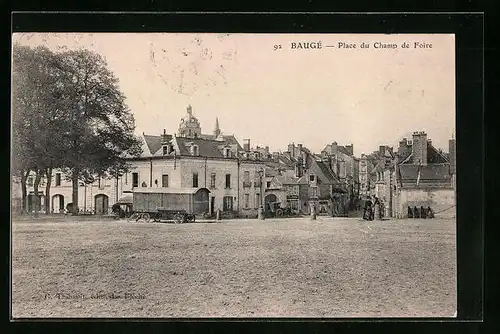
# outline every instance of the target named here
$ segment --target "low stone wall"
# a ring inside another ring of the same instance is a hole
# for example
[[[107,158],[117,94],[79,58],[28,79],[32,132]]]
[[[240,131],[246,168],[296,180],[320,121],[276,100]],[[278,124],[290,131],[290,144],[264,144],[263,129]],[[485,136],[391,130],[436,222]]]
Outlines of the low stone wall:
[[[456,217],[455,197],[455,193],[453,189],[402,189],[396,200],[398,204],[395,208],[395,216],[398,218],[408,218],[408,206],[420,208],[422,206],[425,208],[430,207],[434,213],[436,218],[452,218]]]

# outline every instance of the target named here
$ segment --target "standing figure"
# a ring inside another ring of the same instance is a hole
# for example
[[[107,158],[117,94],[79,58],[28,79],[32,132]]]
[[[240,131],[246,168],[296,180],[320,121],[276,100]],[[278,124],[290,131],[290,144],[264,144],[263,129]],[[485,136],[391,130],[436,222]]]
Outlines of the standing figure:
[[[370,198],[371,197],[367,197],[364,208],[363,217],[364,220],[372,220],[372,202]]]
[[[426,211],[422,205],[420,209],[421,218],[426,219],[427,213],[427,209]]]
[[[420,215],[419,210],[415,205],[414,207],[414,218],[420,218]]]
[[[374,196],[373,211],[373,218],[371,219],[379,219],[380,217],[380,202],[378,198],[379,197]]]
[[[408,218],[413,218],[413,211],[411,207],[409,205],[408,207]]]

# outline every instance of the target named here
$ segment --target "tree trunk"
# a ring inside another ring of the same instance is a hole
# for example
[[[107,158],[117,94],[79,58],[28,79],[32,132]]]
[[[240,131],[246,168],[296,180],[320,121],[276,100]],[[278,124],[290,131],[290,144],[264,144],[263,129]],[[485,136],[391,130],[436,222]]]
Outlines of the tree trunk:
[[[79,170],[78,168],[74,168],[72,174],[72,215],[74,215],[74,216],[78,215],[78,198],[79,178]]]
[[[21,172],[21,180],[22,200],[22,206],[21,213],[26,213],[27,211],[27,188],[26,186],[27,178],[30,172],[29,168],[28,170],[24,171],[23,169]]]
[[[45,174],[47,178],[46,188],[45,193],[45,210],[47,215],[51,213],[51,201],[50,192],[52,177],[52,167],[51,169],[50,167],[45,170]]]
[[[42,172],[41,170],[36,170],[36,173],[34,183],[34,201],[33,205],[34,211],[35,216],[37,216],[40,208],[39,207],[39,199],[40,201],[39,192],[39,185],[41,180]]]

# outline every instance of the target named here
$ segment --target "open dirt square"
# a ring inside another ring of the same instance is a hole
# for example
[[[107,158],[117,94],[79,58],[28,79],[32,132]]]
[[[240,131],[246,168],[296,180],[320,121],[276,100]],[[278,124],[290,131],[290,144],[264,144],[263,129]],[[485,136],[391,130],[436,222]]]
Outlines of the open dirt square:
[[[455,220],[398,220],[365,222],[358,219],[320,218],[316,221],[302,219],[225,221],[221,223],[169,224],[148,224],[108,221],[14,222],[12,240],[12,310],[14,318],[27,317],[334,317],[453,316],[456,309],[456,235]]]

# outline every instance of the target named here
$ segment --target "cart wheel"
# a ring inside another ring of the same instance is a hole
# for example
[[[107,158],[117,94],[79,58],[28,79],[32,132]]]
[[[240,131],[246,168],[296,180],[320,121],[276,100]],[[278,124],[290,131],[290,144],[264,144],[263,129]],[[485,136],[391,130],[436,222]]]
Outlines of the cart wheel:
[[[148,213],[144,213],[142,214],[141,214],[139,218],[136,220],[139,222],[148,223],[150,220],[150,215]]]
[[[278,209],[276,212],[276,216],[281,218],[282,216],[283,218],[283,211],[282,209]]]
[[[193,215],[188,215],[187,218],[187,222],[190,223],[194,223],[195,221],[195,216]]]
[[[174,215],[174,222],[177,224],[181,224],[183,221],[183,215],[182,215],[178,213]]]
[[[138,217],[138,214],[136,213],[131,214],[127,219],[127,222],[130,222],[137,221]]]
[[[153,217],[153,222],[160,222],[161,220],[161,214],[159,213],[155,213],[155,215]]]

